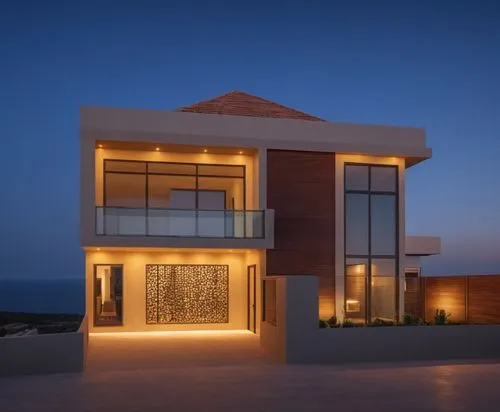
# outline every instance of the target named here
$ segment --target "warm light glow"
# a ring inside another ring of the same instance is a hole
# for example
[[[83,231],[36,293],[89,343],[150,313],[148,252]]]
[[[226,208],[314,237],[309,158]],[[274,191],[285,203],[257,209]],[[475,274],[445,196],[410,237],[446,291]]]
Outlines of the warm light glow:
[[[347,300],[346,301],[346,312],[359,312],[361,308],[360,307],[360,302],[357,300],[353,300],[349,299]]]
[[[137,332],[92,332],[88,334],[92,337],[129,337],[133,338],[138,337],[169,337],[173,338],[178,337],[182,338],[199,335],[212,336],[223,336],[227,337],[233,335],[253,335],[252,331],[246,330],[190,330],[188,331],[159,331]]]
[[[240,151],[237,153],[242,154],[243,154],[243,151]]]
[[[203,152],[206,153],[208,152],[208,149],[204,149]]]
[[[103,148],[103,145],[101,144],[98,145],[99,148]]]
[[[156,151],[160,151],[160,147],[156,147],[155,151],[156,149]]]
[[[95,250],[100,251],[100,248],[98,248]]]

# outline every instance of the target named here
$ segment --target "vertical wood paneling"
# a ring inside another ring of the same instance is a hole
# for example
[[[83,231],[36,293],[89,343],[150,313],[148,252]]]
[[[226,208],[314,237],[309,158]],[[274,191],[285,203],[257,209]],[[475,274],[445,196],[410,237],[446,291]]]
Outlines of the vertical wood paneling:
[[[414,318],[423,318],[422,303],[421,277],[408,275],[405,278],[405,287],[404,296],[405,308],[404,313],[409,314]]]
[[[318,275],[320,292],[319,301],[321,318],[327,318],[335,313],[334,296],[334,266],[335,260],[334,227],[335,207],[334,184],[334,153],[325,153],[269,150],[267,156],[267,207],[275,210],[275,250],[267,250],[267,273],[274,275]]]
[[[462,322],[466,320],[466,276],[442,276],[440,277],[425,277],[425,298],[426,302],[425,315],[425,320],[433,323],[436,309],[442,309],[451,314],[450,320],[458,322]]]
[[[469,322],[474,323],[500,323],[500,275],[487,275],[483,276],[469,276],[468,304],[469,312]]]
[[[450,320],[455,321],[482,324],[500,324],[500,275],[476,275],[474,276],[438,276],[421,278],[421,286],[420,301],[416,302],[416,294],[414,288],[407,277],[407,290],[405,294],[405,313],[413,313],[419,305],[424,309],[426,321],[433,322],[436,309],[444,309],[451,314]]]

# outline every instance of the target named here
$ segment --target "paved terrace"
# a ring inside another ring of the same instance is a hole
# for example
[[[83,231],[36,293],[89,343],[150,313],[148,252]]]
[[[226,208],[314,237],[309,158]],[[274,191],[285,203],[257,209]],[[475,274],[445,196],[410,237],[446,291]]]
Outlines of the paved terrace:
[[[190,411],[253,411],[292,411],[309,412],[331,410],[351,412],[434,411],[472,411],[476,412],[497,410],[500,403],[500,364],[490,363],[432,365],[426,364],[351,366],[294,366],[276,365],[260,351],[257,337],[246,332],[205,334],[185,333],[156,335],[114,336],[91,336],[87,373],[80,375],[58,375],[34,376],[0,379],[0,408],[1,412],[16,411],[56,412],[61,411],[118,411],[123,412]]]

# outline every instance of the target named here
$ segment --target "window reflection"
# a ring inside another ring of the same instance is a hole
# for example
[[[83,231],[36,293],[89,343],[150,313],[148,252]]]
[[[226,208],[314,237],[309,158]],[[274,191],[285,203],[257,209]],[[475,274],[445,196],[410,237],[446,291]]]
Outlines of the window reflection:
[[[350,193],[346,195],[345,213],[346,225],[346,255],[368,255],[369,237],[369,226],[368,222],[369,216],[369,196],[365,194]]]
[[[396,209],[396,197],[393,195],[372,195],[370,211],[371,215],[371,255],[395,255],[396,251],[396,220],[397,216]]]
[[[123,319],[123,271],[121,265],[95,265],[94,285],[95,289],[95,306],[94,323],[96,326],[101,325],[122,325]]]
[[[398,218],[397,201],[397,166],[361,165],[350,165],[345,165],[345,256],[346,260],[345,275],[345,317],[356,322],[391,321],[397,319],[398,274],[397,267],[398,242],[397,223]]]
[[[367,191],[369,184],[368,178],[369,170],[369,166],[359,165],[345,165],[345,190],[358,190]]]
[[[397,183],[396,179],[397,175],[395,167],[386,166],[384,167],[372,167],[370,173],[370,188],[372,192],[395,192]]]

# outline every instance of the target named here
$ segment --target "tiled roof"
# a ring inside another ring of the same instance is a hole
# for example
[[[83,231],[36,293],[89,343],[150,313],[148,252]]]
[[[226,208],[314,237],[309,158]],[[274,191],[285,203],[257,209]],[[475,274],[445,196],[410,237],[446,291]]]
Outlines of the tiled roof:
[[[214,98],[196,103],[182,108],[177,109],[175,111],[196,113],[225,115],[258,117],[275,118],[281,118],[316,121],[323,121],[323,119],[305,113],[259,97],[235,90]]]

